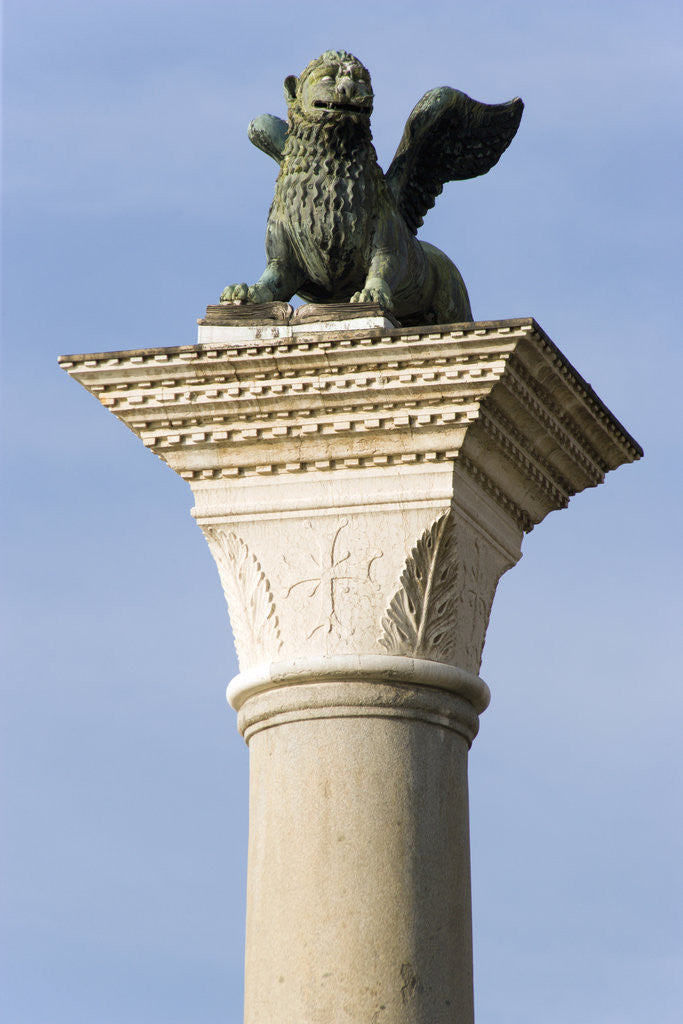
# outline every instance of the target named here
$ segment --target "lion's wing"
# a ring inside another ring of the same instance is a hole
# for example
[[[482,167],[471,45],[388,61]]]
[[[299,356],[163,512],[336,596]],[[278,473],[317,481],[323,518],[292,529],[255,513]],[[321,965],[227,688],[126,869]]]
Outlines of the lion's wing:
[[[281,163],[287,134],[287,122],[276,116],[268,114],[262,114],[253,119],[248,127],[248,137],[255,146],[273,158],[276,162]]]
[[[461,180],[484,174],[497,162],[514,137],[522,117],[523,101],[518,98],[503,104],[491,105],[478,102],[458,90],[446,87],[430,90],[418,103],[410,114],[400,143],[386,176],[402,216],[414,234],[422,224],[424,217],[447,181]]]

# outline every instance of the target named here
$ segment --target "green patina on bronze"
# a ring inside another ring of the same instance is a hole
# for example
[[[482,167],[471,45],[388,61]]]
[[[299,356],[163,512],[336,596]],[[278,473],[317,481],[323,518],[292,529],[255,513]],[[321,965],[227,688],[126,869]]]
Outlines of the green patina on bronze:
[[[309,302],[377,303],[395,314],[404,325],[472,321],[467,290],[455,265],[438,249],[415,236],[445,182],[483,175],[496,163],[516,133],[524,106],[520,99],[497,105],[482,104],[454,89],[443,87],[429,91],[412,110],[400,143],[386,176],[379,167],[369,128],[374,96],[369,73],[355,57],[343,51],[328,51],[307,66],[299,78],[290,75],[284,82],[289,121],[269,115],[258,116],[248,127],[251,141],[281,165],[266,232],[267,266],[256,285],[238,284],[225,287],[220,302],[287,302],[296,293]]]

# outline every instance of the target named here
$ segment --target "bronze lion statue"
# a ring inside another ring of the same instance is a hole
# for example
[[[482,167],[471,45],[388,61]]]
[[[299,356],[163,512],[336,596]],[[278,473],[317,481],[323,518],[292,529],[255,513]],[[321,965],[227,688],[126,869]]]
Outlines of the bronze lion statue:
[[[296,293],[309,302],[378,303],[407,325],[472,321],[467,289],[457,268],[442,251],[415,236],[445,182],[484,174],[496,163],[516,133],[524,106],[520,99],[497,105],[482,104],[454,89],[443,87],[429,91],[411,112],[398,148],[386,175],[378,163],[369,127],[374,97],[369,73],[357,58],[344,51],[328,51],[308,65],[299,77],[288,76],[283,84],[288,108],[288,122],[268,114],[259,116],[248,126],[251,141],[281,164],[266,231],[267,266],[256,284],[231,284],[221,293],[221,303],[287,301]]]

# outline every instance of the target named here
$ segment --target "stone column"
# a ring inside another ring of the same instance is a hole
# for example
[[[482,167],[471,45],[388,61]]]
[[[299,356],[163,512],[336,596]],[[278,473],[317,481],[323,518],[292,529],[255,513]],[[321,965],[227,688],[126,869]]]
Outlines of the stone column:
[[[196,517],[217,564],[228,605],[241,671],[227,689],[250,753],[250,818],[245,1017],[247,1024],[330,1024],[471,1024],[473,1017],[467,755],[490,692],[478,675],[490,609],[499,577],[520,558],[522,536],[576,492],[602,482],[605,472],[643,453],[532,319],[403,330],[378,317],[351,331],[348,324],[241,326],[202,323],[198,346],[66,357],[61,364],[193,487]]]
[[[458,692],[433,686],[461,683],[456,672],[430,672],[431,663],[375,655],[354,659],[341,658],[338,673],[312,659],[297,671],[296,661],[270,678],[274,688],[247,698],[239,711],[240,726],[250,747],[250,810],[245,1021],[311,1021],[473,1021],[472,954],[466,752],[477,729],[477,712]]]

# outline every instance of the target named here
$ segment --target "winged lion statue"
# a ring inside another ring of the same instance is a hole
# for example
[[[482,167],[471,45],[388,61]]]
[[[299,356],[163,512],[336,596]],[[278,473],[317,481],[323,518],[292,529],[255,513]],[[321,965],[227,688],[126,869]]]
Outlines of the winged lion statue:
[[[416,237],[424,217],[447,181],[468,179],[490,171],[512,140],[522,119],[523,103],[519,98],[495,106],[478,102],[458,90],[442,86],[426,93],[411,112],[397,151],[385,175],[379,166],[369,130],[374,97],[369,72],[358,59],[346,51],[328,51],[308,65],[299,77],[289,75],[284,82],[288,121],[264,113],[249,124],[249,139],[281,165],[266,230],[267,266],[256,284],[237,283],[224,288],[220,302],[259,303],[290,300],[295,293],[311,303],[377,303],[394,314],[405,325],[472,321],[469,298],[459,270],[442,251]]]

